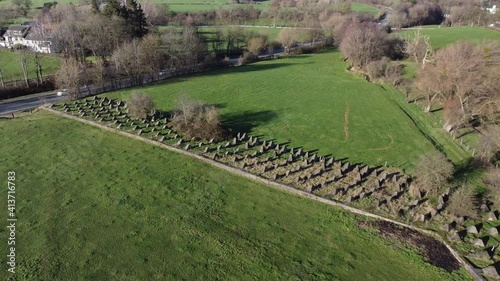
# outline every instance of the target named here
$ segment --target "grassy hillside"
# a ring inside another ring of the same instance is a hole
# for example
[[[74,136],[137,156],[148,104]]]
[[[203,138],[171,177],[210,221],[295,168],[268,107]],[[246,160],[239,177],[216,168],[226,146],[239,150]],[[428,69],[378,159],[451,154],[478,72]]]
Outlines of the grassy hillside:
[[[238,177],[186,157],[134,140],[63,118],[39,112],[22,118],[0,120],[1,154],[4,162],[0,169],[3,180],[10,169],[16,172],[17,227],[16,249],[19,263],[16,274],[17,280],[181,280],[215,279],[230,280],[254,279],[263,280],[297,280],[304,279],[329,280],[467,280],[464,269],[450,274],[425,262],[412,249],[382,238],[372,232],[358,227],[358,221],[353,215],[336,208],[291,195]],[[0,240],[6,241],[8,233],[6,227],[0,227]],[[0,256],[1,271],[6,272],[6,254]],[[7,252],[7,243],[1,243],[0,250],[3,254]],[[0,200],[0,209],[6,210],[6,200]],[[2,211],[0,217],[5,223],[7,213]]]
[[[20,79],[24,79],[19,57],[20,57],[18,53],[5,50],[0,50],[0,68],[2,71],[5,81]],[[49,56],[45,55],[42,59],[42,67],[43,75],[48,75],[52,74],[58,70],[60,62],[59,58],[54,56]],[[28,66],[29,74],[30,78],[36,78],[36,70],[34,61],[32,53],[28,58]]]
[[[429,138],[439,138],[437,145],[446,152],[451,159],[459,161],[467,155],[445,136],[440,135],[439,127],[434,131],[432,122],[419,111],[409,110],[401,95],[391,88],[370,83],[346,70],[347,64],[341,60],[340,55],[337,51],[330,51],[320,54],[304,55],[259,63],[227,70],[169,80],[161,84],[152,85],[138,89],[115,92],[106,95],[126,100],[132,91],[140,91],[151,95],[155,101],[158,108],[167,111],[175,108],[175,101],[180,94],[184,93],[220,108],[226,124],[236,131],[247,131],[283,142],[290,141],[292,146],[302,146],[309,150],[318,149],[321,154],[331,154],[338,158],[348,158],[353,162],[364,162],[374,165],[388,164],[405,168],[411,167],[419,156],[435,149]],[[409,118],[408,114],[416,117]],[[418,121],[418,127],[414,124]]]
[[[480,27],[472,27],[468,26],[458,27],[449,27],[443,28],[436,26],[432,28],[424,28],[420,30],[421,34],[424,35],[429,36],[430,42],[432,44],[433,48],[438,49],[442,47],[453,43],[462,41],[479,42],[484,42],[493,41],[500,42],[500,32],[491,29]],[[401,36],[411,36],[417,31],[413,30],[405,30],[401,32]]]

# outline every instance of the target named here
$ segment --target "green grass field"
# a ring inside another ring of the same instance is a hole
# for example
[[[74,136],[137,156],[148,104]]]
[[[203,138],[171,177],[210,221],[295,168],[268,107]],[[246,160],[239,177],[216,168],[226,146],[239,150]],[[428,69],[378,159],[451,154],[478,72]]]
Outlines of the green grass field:
[[[380,13],[378,9],[370,5],[365,4],[361,3],[352,3],[351,6],[352,11],[355,12],[363,12],[372,14],[376,16]]]
[[[387,161],[388,165],[411,168],[419,156],[425,153],[434,151],[433,141],[453,160],[459,162],[468,155],[439,132],[439,124],[435,131],[433,122],[417,110],[413,112],[412,105],[406,104],[402,96],[391,87],[370,83],[352,73],[346,71],[347,64],[341,60],[339,52],[334,50],[319,54],[298,56],[259,63],[227,70],[173,79],[166,82],[137,89],[116,92],[105,95],[126,100],[132,91],[144,92],[151,95],[159,109],[168,111],[175,108],[175,101],[181,92],[219,107],[226,124],[236,131],[246,131],[282,142],[291,142],[290,146],[301,146],[309,150],[319,149],[320,154],[331,154],[338,158],[348,158],[353,162],[364,162],[374,165],[382,165]],[[348,121],[346,125],[345,116],[348,108]],[[348,138],[343,130],[347,126]]]
[[[430,42],[434,49],[438,49],[442,47],[453,43],[462,41],[479,42],[489,42],[491,41],[500,42],[500,32],[491,29],[480,27],[471,27],[467,26],[459,27],[451,27],[441,28],[438,26],[431,28],[424,28],[420,31],[422,35],[429,36]],[[405,30],[401,32],[401,36],[411,36],[417,31],[413,30]]]
[[[262,9],[266,10],[270,7],[271,1],[260,1],[255,3],[251,5],[235,4],[230,4],[230,1],[226,0],[214,0],[200,1],[192,0],[188,1],[170,0],[154,0],[154,2],[160,3],[164,3],[168,4],[171,11],[182,12],[192,12],[212,10],[220,8],[235,8],[240,7],[251,6],[258,9]],[[361,3],[352,3],[351,8],[353,12],[364,12],[369,13],[374,15],[378,15],[379,11],[373,6]]]
[[[0,50],[0,69],[2,70],[5,81],[24,79],[18,53],[4,50]],[[45,55],[42,59],[42,67],[43,75],[51,75],[59,69],[60,60],[58,57]],[[33,55],[30,54],[28,60],[28,66],[29,74],[30,78],[36,78],[36,70]]]
[[[239,280],[255,279],[262,280],[465,280],[469,279],[463,269],[450,274],[427,263],[411,249],[380,237],[373,232],[358,228],[358,219],[343,210],[295,196],[233,175],[205,164],[163,149],[44,112],[37,112],[18,119],[0,119],[1,155],[4,164],[0,167],[0,176],[5,184],[7,171],[15,170],[17,222],[16,253],[18,260],[16,280],[190,280],[208,279]],[[6,276],[7,230],[5,226],[0,228],[1,252],[0,260],[2,276]],[[6,188],[4,200],[0,200],[1,219],[7,224]]]
[[[269,28],[249,27],[243,27],[245,28],[241,28],[243,32],[250,33],[250,32],[260,34],[267,36],[267,37],[270,42],[279,40],[278,39],[279,33],[280,33],[282,29],[278,28]],[[209,40],[213,38],[213,35],[217,29],[218,28],[208,27],[203,27],[205,28],[200,28],[199,31],[202,32],[203,36]],[[220,27],[221,30],[227,29],[227,27]]]
[[[207,11],[216,10],[222,8],[227,9],[231,8],[235,8],[251,6],[255,8],[265,9],[268,7],[264,5],[252,5],[232,4],[228,4],[227,2],[223,4],[188,4],[190,3],[182,4],[168,4],[169,10],[176,12],[194,12]],[[161,0],[158,0],[154,2],[163,3],[165,2]]]

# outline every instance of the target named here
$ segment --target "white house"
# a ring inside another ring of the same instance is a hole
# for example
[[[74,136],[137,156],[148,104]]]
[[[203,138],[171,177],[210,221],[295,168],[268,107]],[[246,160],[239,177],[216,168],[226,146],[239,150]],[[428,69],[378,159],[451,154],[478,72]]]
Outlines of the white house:
[[[490,8],[486,8],[487,11],[491,14],[496,14],[497,10],[497,6],[495,5],[494,5]]]
[[[36,52],[45,53],[53,53],[54,51],[52,47],[52,41],[51,41],[49,36],[45,36],[43,33],[39,34],[39,32],[35,32],[34,29],[32,32],[28,32],[27,36],[24,38],[25,44],[25,46],[27,46],[29,50]]]
[[[0,40],[0,47],[12,48],[17,45],[25,46],[31,51],[43,53],[51,53],[55,52],[52,46],[53,45],[51,33],[40,27],[33,27],[29,25],[20,25],[18,26],[10,26],[7,30],[3,35],[3,40],[4,41]]]
[[[4,34],[3,36],[4,40],[4,47],[11,48],[15,45],[17,44],[24,45],[24,38],[27,34],[30,28],[30,26],[25,25],[21,25],[19,26],[10,26]]]

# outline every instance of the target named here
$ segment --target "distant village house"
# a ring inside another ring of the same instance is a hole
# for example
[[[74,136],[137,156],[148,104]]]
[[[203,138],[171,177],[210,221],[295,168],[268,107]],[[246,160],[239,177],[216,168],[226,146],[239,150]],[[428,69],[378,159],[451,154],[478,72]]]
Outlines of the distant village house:
[[[53,42],[50,30],[48,30],[43,27],[36,24],[28,24],[30,23],[16,26],[10,26],[3,35],[0,41],[0,47],[11,48],[18,46],[23,46],[31,51],[43,53],[52,53],[56,52],[53,46]]]

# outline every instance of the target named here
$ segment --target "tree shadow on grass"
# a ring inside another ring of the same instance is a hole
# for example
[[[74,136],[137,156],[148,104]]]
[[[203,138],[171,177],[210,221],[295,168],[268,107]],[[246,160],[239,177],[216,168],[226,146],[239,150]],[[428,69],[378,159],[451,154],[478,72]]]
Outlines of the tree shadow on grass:
[[[205,74],[208,75],[212,75],[225,74],[229,72],[232,73],[243,73],[259,71],[271,70],[288,66],[293,65],[295,65],[293,63],[289,63],[277,62],[279,63],[257,64],[251,64],[228,68],[230,69],[225,69],[221,71],[216,71],[209,73]]]
[[[483,165],[479,159],[475,159],[472,157],[470,157],[455,165],[455,169],[453,177],[453,181],[459,184],[465,183],[469,178],[474,177],[481,173],[484,169]]]
[[[240,113],[234,114],[230,114],[223,116],[223,126],[230,128],[234,132],[250,133],[254,127],[264,124],[271,121],[277,117],[277,113],[267,110],[262,111],[247,111]]]

